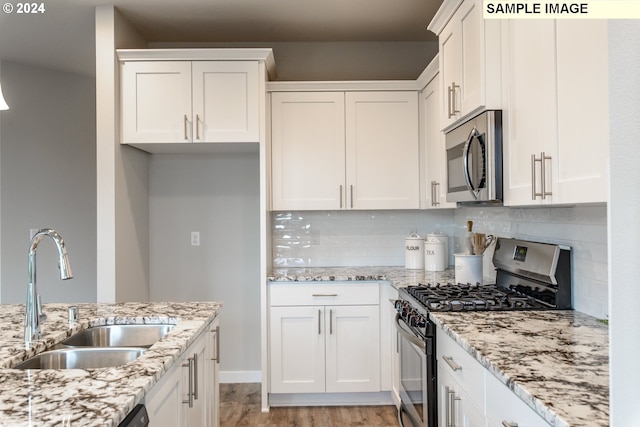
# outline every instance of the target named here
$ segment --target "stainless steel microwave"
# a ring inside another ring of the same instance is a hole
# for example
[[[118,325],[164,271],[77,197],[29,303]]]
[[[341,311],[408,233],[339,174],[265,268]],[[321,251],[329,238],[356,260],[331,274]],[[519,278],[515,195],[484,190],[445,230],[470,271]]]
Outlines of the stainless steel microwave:
[[[446,148],[447,178],[447,202],[457,202],[461,204],[502,204],[503,200],[502,135],[502,112],[498,110],[488,110],[467,121],[445,134]]]

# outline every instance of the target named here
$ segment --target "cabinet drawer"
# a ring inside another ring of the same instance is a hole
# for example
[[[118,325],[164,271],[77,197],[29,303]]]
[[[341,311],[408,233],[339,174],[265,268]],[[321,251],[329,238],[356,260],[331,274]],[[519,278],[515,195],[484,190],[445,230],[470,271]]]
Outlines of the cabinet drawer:
[[[438,329],[436,336],[437,341],[436,348],[436,352],[439,365],[443,366],[450,374],[464,389],[474,404],[479,408],[484,408],[484,384],[485,368],[442,330]]]
[[[519,427],[549,427],[549,424],[538,414],[507,387],[491,374],[487,372],[486,379],[486,393],[487,405],[486,409],[489,426],[502,426],[510,423]]]
[[[324,285],[301,283],[280,283],[272,282],[269,286],[269,290],[270,306],[329,305],[379,305],[379,283],[330,284]]]

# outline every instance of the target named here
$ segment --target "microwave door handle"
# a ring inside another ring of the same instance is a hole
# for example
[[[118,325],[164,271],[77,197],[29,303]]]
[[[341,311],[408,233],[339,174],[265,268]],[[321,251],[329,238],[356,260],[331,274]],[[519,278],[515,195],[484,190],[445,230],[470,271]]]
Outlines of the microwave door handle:
[[[469,159],[471,142],[472,142],[474,138],[481,136],[475,127],[474,127],[470,133],[465,144],[463,151],[463,165],[465,178],[467,185],[468,189],[475,199],[479,198],[478,197],[477,190],[473,185],[471,178],[471,175],[469,167]]]

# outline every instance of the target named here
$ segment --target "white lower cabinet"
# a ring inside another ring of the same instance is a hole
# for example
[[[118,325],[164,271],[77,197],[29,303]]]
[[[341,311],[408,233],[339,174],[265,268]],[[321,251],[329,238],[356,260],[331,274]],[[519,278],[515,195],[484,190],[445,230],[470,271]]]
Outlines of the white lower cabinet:
[[[436,348],[438,364],[438,426],[443,427],[473,427],[477,426],[498,427],[549,427],[548,423],[523,401],[510,390],[459,345],[442,329],[438,329],[436,334],[437,340]]]
[[[502,427],[506,426],[529,427],[549,427],[549,424],[502,383],[491,374],[487,374],[486,378],[487,414],[487,427]]]
[[[380,392],[380,332],[379,287],[378,283],[365,285],[338,285],[280,284],[271,283],[270,288],[269,339],[270,393],[317,393]]]
[[[204,427],[213,427],[218,425],[218,393],[217,360],[211,360],[218,357],[217,336],[212,336],[213,332],[217,334],[217,319],[206,332],[202,333],[180,358],[151,390],[144,399],[151,425],[155,427]]]

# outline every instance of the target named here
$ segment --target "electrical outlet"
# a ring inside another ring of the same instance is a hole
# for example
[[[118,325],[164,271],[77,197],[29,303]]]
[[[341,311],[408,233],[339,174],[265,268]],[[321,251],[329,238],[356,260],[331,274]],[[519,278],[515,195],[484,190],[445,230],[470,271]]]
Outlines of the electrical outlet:
[[[200,233],[197,231],[192,231],[191,234],[191,246],[200,246]]]

